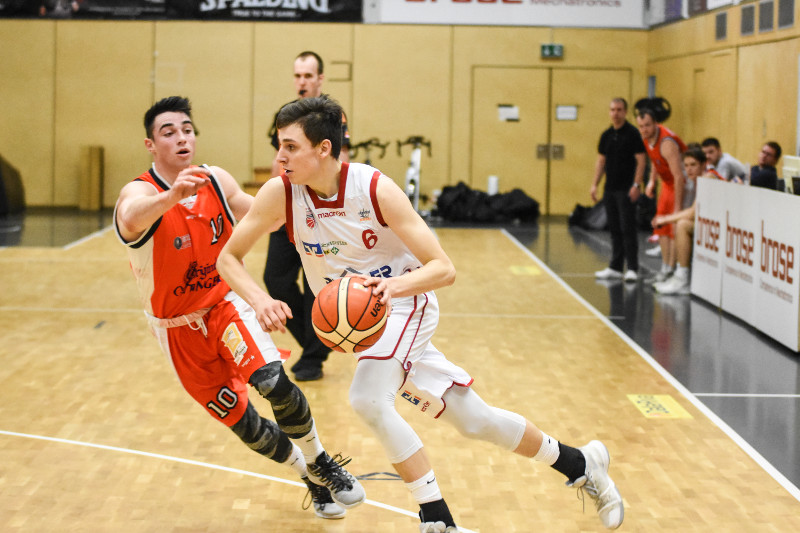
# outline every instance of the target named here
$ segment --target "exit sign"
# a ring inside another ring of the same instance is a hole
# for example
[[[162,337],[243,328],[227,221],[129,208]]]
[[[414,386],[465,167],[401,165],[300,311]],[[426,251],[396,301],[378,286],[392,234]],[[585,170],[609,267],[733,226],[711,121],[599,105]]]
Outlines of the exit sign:
[[[545,59],[554,58],[563,58],[563,44],[558,44],[551,43],[547,44],[541,44],[541,58]]]

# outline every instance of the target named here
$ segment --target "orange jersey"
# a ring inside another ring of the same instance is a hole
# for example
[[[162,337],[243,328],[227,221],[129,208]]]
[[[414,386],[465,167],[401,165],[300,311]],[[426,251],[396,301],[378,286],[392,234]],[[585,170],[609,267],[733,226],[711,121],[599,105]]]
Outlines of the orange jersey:
[[[674,178],[672,175],[668,164],[661,154],[661,144],[664,139],[669,138],[674,140],[677,144],[681,153],[687,150],[686,144],[674,133],[670,130],[662,125],[658,125],[659,131],[656,142],[654,146],[650,146],[646,140],[644,146],[653,165],[655,170],[659,175],[664,183],[670,186],[674,183]]]
[[[204,308],[209,308],[221,301],[230,290],[228,285],[217,272],[216,263],[219,252],[230,237],[235,219],[228,205],[218,179],[212,172],[210,184],[198,190],[196,195],[186,198],[171,208],[135,241],[127,243],[120,235],[115,216],[115,229],[119,238],[127,247],[131,266],[143,305],[147,312],[159,318],[173,318]],[[169,190],[169,185],[153,168],[133,180],[149,182],[159,192]]]

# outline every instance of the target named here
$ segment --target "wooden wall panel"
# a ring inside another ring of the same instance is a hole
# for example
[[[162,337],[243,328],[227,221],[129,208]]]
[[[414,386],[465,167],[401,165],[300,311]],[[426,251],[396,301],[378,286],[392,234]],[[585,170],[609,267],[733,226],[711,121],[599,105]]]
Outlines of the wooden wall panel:
[[[0,154],[19,171],[25,188],[26,201],[28,205],[46,205],[53,202],[53,178],[54,107],[55,21],[36,21],[0,20],[0,78],[0,99],[3,103],[0,113]]]
[[[102,145],[105,149],[105,205],[113,205],[121,187],[144,170],[150,157],[143,147],[144,132],[142,122],[144,112],[150,104],[152,96],[151,82],[152,62],[152,24],[147,22],[93,22],[59,21],[56,25],[55,107],[54,111],[55,133],[54,151],[55,161],[55,195],[53,206],[74,206],[78,204],[80,158],[81,146]]]

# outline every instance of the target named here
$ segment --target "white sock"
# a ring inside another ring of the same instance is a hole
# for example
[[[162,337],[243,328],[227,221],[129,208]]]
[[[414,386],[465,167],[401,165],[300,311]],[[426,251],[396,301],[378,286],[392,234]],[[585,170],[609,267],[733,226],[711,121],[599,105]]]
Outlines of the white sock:
[[[420,504],[436,501],[442,499],[442,496],[433,470],[431,470],[417,480],[409,483],[404,483],[411,493],[417,503]]]
[[[534,457],[534,460],[540,461],[550,466],[554,465],[560,454],[559,448],[557,440],[542,432],[542,443],[540,449]]]
[[[318,437],[315,422],[312,422],[312,427],[308,434],[298,439],[291,439],[293,443],[301,449],[306,462],[309,463],[314,463],[316,459],[324,450]]]
[[[664,263],[662,263],[661,272],[665,274],[669,274],[673,269],[668,264]]]
[[[291,453],[287,460],[283,463],[285,464],[297,472],[300,477],[306,477],[307,475],[306,461],[300,449],[297,445],[293,444]]]
[[[688,280],[689,276],[689,268],[678,265],[676,269],[674,274],[676,278],[681,280],[684,281]]]

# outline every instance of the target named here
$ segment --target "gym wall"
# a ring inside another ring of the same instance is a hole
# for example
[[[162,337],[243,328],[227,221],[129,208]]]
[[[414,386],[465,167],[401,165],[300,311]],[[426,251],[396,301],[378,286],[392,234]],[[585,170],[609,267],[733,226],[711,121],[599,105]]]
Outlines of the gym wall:
[[[794,28],[718,43],[713,38],[714,13],[649,31],[505,27],[159,21],[92,21],[0,20],[0,77],[0,99],[11,103],[0,108],[0,148],[24,179],[28,206],[78,206],[81,146],[100,145],[105,148],[104,206],[112,206],[121,187],[148,167],[150,159],[144,147],[143,113],[155,99],[177,93],[191,97],[199,133],[197,161],[223,166],[242,183],[253,180],[253,167],[269,166],[274,154],[265,137],[278,106],[293,98],[292,62],[297,53],[308,48],[321,54],[326,64],[324,90],[339,100],[347,111],[354,143],[374,136],[392,143],[383,160],[373,153],[373,163],[401,184],[404,178],[409,148],[398,157],[394,141],[421,134],[433,142],[433,157],[422,156],[422,193],[461,181],[485,191],[487,174],[499,175],[501,192],[518,185],[541,203],[544,212],[567,214],[577,202],[586,202],[599,132],[608,125],[607,98],[621,92],[632,101],[647,94],[647,75],[656,75],[658,93],[671,101],[674,115],[667,123],[688,141],[715,134],[726,150],[749,162],[765,137],[775,138],[790,152],[795,140],[798,33]],[[521,106],[519,123],[498,123],[496,105],[506,103]],[[561,161],[537,159],[538,144],[563,144],[566,157]],[[540,59],[540,43],[562,43],[564,59]],[[561,104],[575,105],[578,121],[556,121],[553,110]],[[501,133],[489,135],[476,125],[482,120]],[[737,25],[731,16],[729,36]]]

